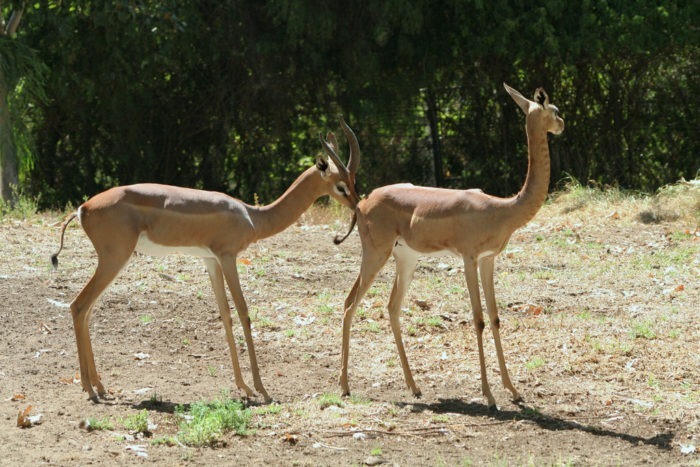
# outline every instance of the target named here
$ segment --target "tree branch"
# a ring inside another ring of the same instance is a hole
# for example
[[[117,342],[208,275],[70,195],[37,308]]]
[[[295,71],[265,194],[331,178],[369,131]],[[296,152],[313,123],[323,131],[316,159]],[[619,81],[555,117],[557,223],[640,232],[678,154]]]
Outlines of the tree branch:
[[[15,34],[21,20],[24,11],[25,5],[23,2],[20,7],[12,12],[10,19],[5,29],[4,33],[7,37]]]

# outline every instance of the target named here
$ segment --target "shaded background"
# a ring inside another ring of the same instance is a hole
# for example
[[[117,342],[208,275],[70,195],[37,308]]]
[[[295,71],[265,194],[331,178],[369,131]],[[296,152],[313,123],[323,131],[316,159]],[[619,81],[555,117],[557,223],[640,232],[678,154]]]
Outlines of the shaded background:
[[[1,70],[6,78],[22,192],[39,197],[43,207],[76,203],[113,185],[150,181],[224,191],[250,202],[276,199],[320,150],[318,133],[338,129],[337,114],[343,114],[358,136],[364,155],[358,179],[362,193],[384,184],[404,181],[452,187],[479,187],[495,195],[513,195],[523,182],[527,164],[523,115],[501,87],[504,80],[527,96],[543,85],[568,125],[563,135],[552,140],[552,185],[567,179],[648,191],[683,177],[694,178],[699,168],[699,3],[690,1],[479,1],[379,0],[328,2],[318,0],[164,1],[37,1],[27,5],[16,35],[0,37]],[[5,2],[2,12],[6,18],[20,2]]]

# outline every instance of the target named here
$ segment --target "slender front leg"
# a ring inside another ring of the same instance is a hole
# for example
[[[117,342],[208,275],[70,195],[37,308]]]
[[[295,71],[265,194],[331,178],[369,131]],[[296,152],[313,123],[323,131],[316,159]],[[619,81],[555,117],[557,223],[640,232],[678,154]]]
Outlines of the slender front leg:
[[[339,379],[339,383],[341,387],[341,394],[347,397],[350,393],[348,381],[348,371],[350,332],[353,317],[359,303],[369,289],[377,274],[388,258],[391,252],[391,249],[380,254],[373,250],[370,252],[363,247],[363,255],[360,273],[354,284],[352,289],[345,302],[345,307],[342,326],[341,363],[341,373]]]
[[[254,394],[252,390],[246,385],[242,376],[234,338],[232,328],[232,320],[226,293],[223,274],[217,260],[213,258],[205,258],[205,262],[216,298],[220,314],[225,331],[226,337],[230,352],[233,368],[235,381],[237,387],[245,392],[248,398],[252,398]]]
[[[486,303],[487,310],[490,320],[490,326],[493,334],[502,380],[504,387],[510,390],[513,396],[514,402],[522,401],[522,398],[511,382],[507,368],[502,348],[500,337],[500,322],[495,295],[493,274],[494,276],[494,271],[495,255],[481,259],[479,263],[479,270]]]
[[[257,391],[261,394],[266,402],[271,402],[271,399],[264,387],[260,377],[251,329],[251,324],[246,303],[241,288],[236,263],[236,259],[234,255],[226,255],[220,259],[223,273],[232,295],[244,333],[249,355],[251,370],[253,374],[254,386]]]
[[[401,363],[406,383],[416,398],[421,396],[421,391],[416,385],[413,378],[405,352],[401,333],[400,320],[401,306],[409,286],[412,280],[417,263],[417,257],[409,254],[399,255],[395,253],[394,256],[396,260],[396,275],[388,307],[391,326]]]
[[[479,290],[479,286],[477,272],[477,264],[474,258],[464,258],[465,275],[472,307],[474,325],[477,339],[483,395],[487,398],[489,408],[496,408],[496,401],[491,393],[487,378],[484,353],[482,336],[485,325],[484,322]]]

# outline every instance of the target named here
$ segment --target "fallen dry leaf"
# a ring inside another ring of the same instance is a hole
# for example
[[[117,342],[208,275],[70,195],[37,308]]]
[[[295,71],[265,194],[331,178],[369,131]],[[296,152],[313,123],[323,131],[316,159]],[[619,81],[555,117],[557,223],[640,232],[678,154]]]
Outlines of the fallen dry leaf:
[[[247,266],[252,264],[251,260],[250,260],[246,258],[240,258],[237,260],[238,264],[242,264]]]
[[[23,410],[25,411],[19,410],[17,418],[17,427],[23,428],[27,428],[33,425],[29,419],[29,414],[33,407],[30,405]]]
[[[542,314],[544,310],[542,306],[531,304],[522,304],[520,305],[515,305],[511,308],[515,311],[519,311],[529,316],[538,316]]]
[[[77,371],[73,377],[61,378],[58,380],[62,383],[69,384],[76,384],[80,382],[81,380],[80,375]]]

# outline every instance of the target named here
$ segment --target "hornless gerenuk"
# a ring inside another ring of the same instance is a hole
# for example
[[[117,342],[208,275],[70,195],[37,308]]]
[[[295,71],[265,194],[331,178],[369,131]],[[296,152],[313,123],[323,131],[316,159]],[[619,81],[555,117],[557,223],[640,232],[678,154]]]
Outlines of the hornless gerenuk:
[[[375,190],[365,199],[360,202],[355,212],[362,246],[362,260],[360,272],[345,302],[342,333],[341,370],[339,381],[343,395],[349,395],[348,363],[350,328],[356,308],[390,255],[396,259],[396,274],[388,306],[390,321],[406,383],[416,397],[421,394],[413,379],[403,346],[399,317],[402,303],[420,256],[446,252],[463,258],[467,286],[471,302],[478,347],[483,395],[487,398],[489,407],[495,408],[496,403],[488,384],[483,350],[482,335],[485,326],[479,292],[479,274],[481,280],[493,335],[503,384],[512,394],[515,401],[522,400],[509,377],[499,335],[499,320],[493,280],[495,258],[505,247],[512,233],[532,219],[542,205],[548,192],[550,163],[547,133],[561,134],[565,123],[543,89],[537,89],[533,100],[526,99],[517,91],[504,84],[506,90],[526,115],[526,130],[528,145],[529,166],[524,186],[514,197],[504,198],[488,195],[479,190],[459,190],[422,187],[405,184],[386,186]]]

